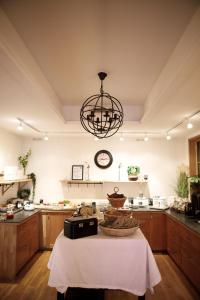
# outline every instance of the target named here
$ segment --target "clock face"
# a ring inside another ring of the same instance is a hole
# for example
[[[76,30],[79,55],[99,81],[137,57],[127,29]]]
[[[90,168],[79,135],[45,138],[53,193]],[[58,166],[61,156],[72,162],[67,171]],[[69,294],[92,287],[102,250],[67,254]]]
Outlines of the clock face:
[[[106,168],[110,167],[113,161],[113,160],[112,156],[110,152],[106,150],[102,150],[98,151],[95,155],[94,160],[96,165],[100,168]]]

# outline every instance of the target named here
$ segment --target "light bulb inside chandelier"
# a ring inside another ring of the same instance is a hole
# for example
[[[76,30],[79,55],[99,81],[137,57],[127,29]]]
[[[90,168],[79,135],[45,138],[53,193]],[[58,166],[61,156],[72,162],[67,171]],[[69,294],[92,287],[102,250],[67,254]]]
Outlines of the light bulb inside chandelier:
[[[80,120],[82,125],[84,129],[95,136],[100,139],[110,137],[116,133],[123,124],[123,109],[121,103],[116,98],[112,96],[108,93],[104,92],[103,87],[103,80],[106,78],[107,74],[101,71],[98,75],[101,81],[100,94],[93,95],[86,99],[81,108],[80,113]]]

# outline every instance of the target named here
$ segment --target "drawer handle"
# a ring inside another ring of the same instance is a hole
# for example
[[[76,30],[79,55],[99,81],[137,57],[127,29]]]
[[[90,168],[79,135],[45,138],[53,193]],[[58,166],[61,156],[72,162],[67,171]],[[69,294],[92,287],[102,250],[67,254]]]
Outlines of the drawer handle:
[[[89,224],[91,226],[95,225],[94,224],[94,221],[90,221]]]
[[[79,228],[83,228],[83,223],[79,223]]]

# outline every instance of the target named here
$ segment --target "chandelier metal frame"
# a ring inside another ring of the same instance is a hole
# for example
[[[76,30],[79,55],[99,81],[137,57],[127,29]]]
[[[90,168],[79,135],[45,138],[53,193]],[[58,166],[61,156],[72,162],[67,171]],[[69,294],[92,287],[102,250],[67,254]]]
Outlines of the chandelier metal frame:
[[[107,73],[103,72],[99,72],[98,75],[101,81],[100,94],[93,95],[86,99],[81,108],[80,113],[80,120],[83,127],[86,131],[92,134],[99,139],[107,138],[113,136],[119,129],[123,123],[123,109],[120,101],[103,90],[103,80],[107,77]]]

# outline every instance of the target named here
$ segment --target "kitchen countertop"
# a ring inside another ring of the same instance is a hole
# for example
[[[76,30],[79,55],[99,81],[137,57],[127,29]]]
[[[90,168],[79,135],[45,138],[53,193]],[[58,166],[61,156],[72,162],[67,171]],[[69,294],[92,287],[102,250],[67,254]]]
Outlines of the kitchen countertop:
[[[200,223],[196,223],[198,222],[193,218],[185,215],[186,214],[178,213],[174,212],[176,211],[171,211],[170,209],[164,210],[155,208],[148,206],[142,208],[140,207],[136,209],[131,209],[132,211],[137,212],[162,212],[170,216],[186,226],[187,227],[199,234],[200,234]]]
[[[32,211],[27,211],[23,210],[14,214],[14,218],[12,219],[8,219],[4,221],[0,221],[0,223],[5,223],[10,224],[21,223],[23,222],[30,217],[35,214],[39,212],[40,210],[38,209],[36,209]]]
[[[126,209],[124,210],[128,210],[136,212],[150,212],[148,213],[155,212],[161,212],[166,214],[180,222],[192,230],[199,234],[200,234],[200,223],[197,223],[193,218],[189,217],[184,214],[174,212],[169,209],[165,210],[149,207],[151,206],[146,206],[144,207],[140,207],[133,209],[124,208]],[[73,210],[75,208],[71,208],[67,207],[64,209],[60,207],[52,208],[48,206],[41,205],[39,210],[38,208],[37,208],[32,211],[27,211],[23,210],[19,212],[15,213],[14,218],[12,219],[8,219],[4,221],[1,221],[0,223],[6,223],[10,224],[17,223],[21,223],[25,221],[26,219],[39,212],[44,211],[50,211],[61,212],[69,210]]]
[[[70,206],[58,205],[52,205],[38,204],[33,205],[36,206],[34,207],[41,210],[56,211],[63,211],[72,210],[76,210],[76,208]]]
[[[197,223],[197,222],[194,218],[187,216],[186,215],[181,213],[177,213],[168,209],[166,212],[166,214],[170,216],[186,226],[187,227],[199,234],[200,234],[200,223]]]

